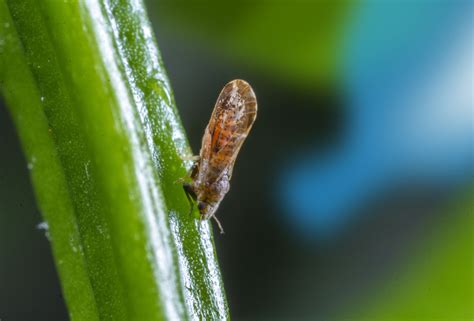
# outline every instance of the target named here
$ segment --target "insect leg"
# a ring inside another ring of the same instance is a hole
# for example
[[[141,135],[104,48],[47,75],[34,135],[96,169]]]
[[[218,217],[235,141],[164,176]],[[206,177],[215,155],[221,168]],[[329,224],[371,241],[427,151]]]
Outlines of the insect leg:
[[[196,195],[193,190],[190,184],[186,183],[182,185],[185,192],[186,197],[190,205],[190,211],[189,215],[192,215],[192,213],[194,209],[195,202],[194,202],[196,199]]]
[[[191,181],[191,178],[188,176],[184,176],[186,177],[182,177],[178,179],[173,183],[178,184],[182,184],[186,182],[187,181]]]
[[[186,191],[185,193],[190,205],[190,210],[189,215],[191,216],[193,212],[194,208],[194,203],[190,196]]]
[[[215,215],[211,216],[213,217],[217,224],[220,230],[220,234],[224,234],[224,230],[220,222]]]
[[[175,183],[183,183],[187,182],[192,181],[192,177],[194,172],[196,171],[198,167],[197,162],[199,161],[196,161],[192,166],[187,173],[185,177],[182,177],[176,180]],[[198,158],[201,156],[192,156]]]
[[[180,158],[184,161],[196,161],[200,160],[200,156],[198,155],[186,155]]]

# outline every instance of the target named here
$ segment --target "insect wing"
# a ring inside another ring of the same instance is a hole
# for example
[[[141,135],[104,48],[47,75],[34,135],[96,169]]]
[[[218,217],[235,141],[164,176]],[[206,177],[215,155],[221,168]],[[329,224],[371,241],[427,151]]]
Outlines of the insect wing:
[[[256,97],[252,89],[248,83],[242,80],[235,80],[230,82],[224,87],[219,96],[204,138],[203,139],[203,148],[205,140],[207,148],[205,151],[209,158],[210,166],[214,169],[214,173],[210,173],[216,179],[226,172],[231,176],[233,166],[238,153],[254,122],[256,117],[257,109]]]

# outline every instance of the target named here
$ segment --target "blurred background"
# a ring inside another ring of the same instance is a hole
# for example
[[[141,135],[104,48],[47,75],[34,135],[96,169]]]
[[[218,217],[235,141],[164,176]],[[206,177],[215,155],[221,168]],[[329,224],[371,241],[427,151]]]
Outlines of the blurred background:
[[[221,205],[218,215],[226,231],[225,235],[214,234],[233,320],[291,320],[472,321],[474,316],[474,8],[471,0],[303,1],[149,1],[148,8],[181,116],[194,152],[199,152],[201,138],[220,89],[231,79],[242,78],[251,83],[257,95],[259,106],[257,121],[239,156],[233,176],[231,191]],[[27,166],[4,103],[0,107],[0,320],[68,320],[48,244],[29,180]]]

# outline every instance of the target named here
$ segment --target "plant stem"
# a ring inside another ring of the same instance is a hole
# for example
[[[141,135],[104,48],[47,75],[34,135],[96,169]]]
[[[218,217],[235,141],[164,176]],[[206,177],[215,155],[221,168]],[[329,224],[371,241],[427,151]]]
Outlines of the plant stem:
[[[38,203],[48,227],[52,248],[71,320],[228,320],[228,311],[216,257],[209,222],[199,222],[188,214],[189,208],[181,186],[174,181],[186,174],[186,166],[180,157],[191,154],[177,112],[170,88],[142,1],[113,0],[57,1],[53,0],[0,0],[0,90],[7,103],[27,158]]]

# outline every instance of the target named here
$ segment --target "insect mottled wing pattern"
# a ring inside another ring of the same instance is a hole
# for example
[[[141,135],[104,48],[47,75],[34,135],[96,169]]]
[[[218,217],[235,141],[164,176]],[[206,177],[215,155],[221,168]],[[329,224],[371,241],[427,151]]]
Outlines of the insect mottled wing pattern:
[[[227,84],[221,92],[217,101],[213,115],[215,122],[209,124],[209,132],[211,135],[211,152],[210,163],[211,167],[215,169],[213,173],[209,172],[209,179],[217,179],[226,171],[233,167],[236,157],[255,120],[256,116],[257,107],[255,95],[249,84],[241,80],[237,80]]]
[[[256,97],[250,85],[242,80],[234,80],[225,85],[218,98],[209,123],[203,137],[199,160],[195,165],[195,170],[191,175],[193,183],[189,186],[196,196],[202,219],[213,217],[218,205],[229,189],[229,182],[237,155],[255,120],[257,112],[257,106]]]

